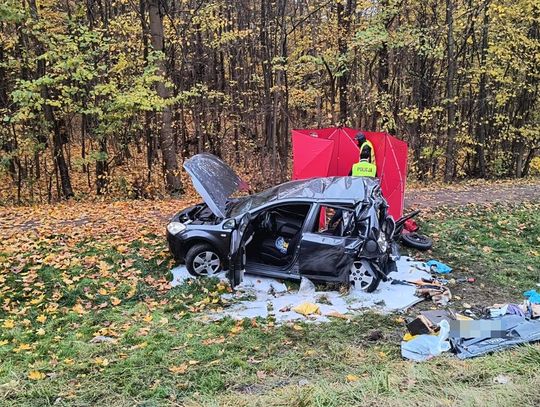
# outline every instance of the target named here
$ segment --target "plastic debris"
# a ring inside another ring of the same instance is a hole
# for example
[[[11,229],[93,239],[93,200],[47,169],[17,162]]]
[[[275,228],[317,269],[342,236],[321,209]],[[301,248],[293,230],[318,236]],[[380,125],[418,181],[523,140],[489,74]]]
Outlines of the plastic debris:
[[[515,304],[496,304],[489,309],[490,314],[491,318],[499,317],[505,315],[516,315],[520,316],[525,317],[525,313],[519,305]]]
[[[493,383],[498,384],[507,384],[511,382],[511,380],[508,376],[500,374],[494,378],[493,379]]]
[[[535,290],[529,290],[527,291],[526,291],[522,294],[533,304],[540,304],[540,293],[539,293]]]
[[[303,295],[310,295],[315,293],[316,289],[316,288],[313,282],[307,278],[302,276],[300,286],[298,292],[298,294]]]
[[[440,274],[447,274],[451,272],[452,272],[452,268],[445,264],[436,260],[431,260],[427,262],[426,263],[426,264],[430,269],[432,272]]]
[[[448,339],[450,328],[448,321],[443,320],[438,324],[440,328],[438,336],[430,335],[419,335],[408,341],[401,341],[401,353],[404,358],[416,361],[425,361],[437,356],[446,351],[450,350],[451,347]]]

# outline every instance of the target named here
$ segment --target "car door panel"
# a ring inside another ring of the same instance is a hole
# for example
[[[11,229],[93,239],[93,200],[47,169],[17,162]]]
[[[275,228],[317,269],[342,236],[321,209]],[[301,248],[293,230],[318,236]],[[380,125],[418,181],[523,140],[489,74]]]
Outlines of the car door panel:
[[[352,264],[358,250],[358,239],[346,237],[338,237],[317,233],[304,233],[301,240],[299,254],[298,258],[300,275],[316,279],[336,281],[348,281],[348,275]]]
[[[252,219],[251,215],[248,213],[239,220],[236,227],[231,233],[229,261],[229,268],[227,276],[233,287],[241,283],[243,271],[245,270],[245,245],[253,233]]]

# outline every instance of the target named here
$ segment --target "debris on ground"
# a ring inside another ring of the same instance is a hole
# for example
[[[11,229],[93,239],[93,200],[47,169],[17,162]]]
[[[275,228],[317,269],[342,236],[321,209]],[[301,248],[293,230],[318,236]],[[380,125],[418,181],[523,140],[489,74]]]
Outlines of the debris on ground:
[[[301,295],[310,295],[316,292],[316,288],[313,282],[307,278],[302,276],[300,286],[298,292]]]
[[[104,336],[100,335],[100,336],[93,337],[89,342],[90,343],[115,343],[116,341],[117,340],[113,338],[108,336]]]
[[[430,298],[436,305],[446,306],[452,298],[451,290],[447,287],[437,283],[418,283],[417,286],[416,295],[422,297],[426,298]]]
[[[526,307],[525,305],[509,304],[495,304],[489,309],[490,317],[492,318],[499,317],[505,315],[516,315],[520,316],[525,317]]]
[[[429,268],[431,272],[439,274],[447,274],[451,272],[452,272],[452,268],[445,264],[436,260],[431,260],[425,263]]]
[[[522,304],[495,304],[484,311],[488,318],[479,319],[469,310],[464,311],[473,318],[457,313],[451,310],[439,310],[423,311],[415,318],[411,320],[406,324],[408,332],[404,336],[401,344],[403,357],[417,361],[423,361],[437,355],[428,348],[436,343],[436,338],[445,333],[441,331],[442,322],[449,324],[448,338],[452,351],[461,359],[471,358],[525,343],[540,341],[540,320],[534,320],[540,315],[534,313],[534,306],[540,305],[526,301]],[[470,307],[470,305],[463,303],[463,307]]]
[[[317,304],[309,302],[305,302],[298,305],[292,309],[294,311],[302,315],[307,316],[315,314],[320,315],[320,308]]]
[[[530,303],[535,304],[540,304],[540,293],[539,293],[535,290],[529,290],[523,293],[523,295],[527,298]]]
[[[443,320],[438,324],[439,330],[438,335],[430,335],[426,334],[418,335],[408,341],[401,341],[401,353],[404,358],[416,361],[425,361],[437,356],[444,352],[449,351],[451,348],[448,338],[450,330],[450,326],[448,320]]]
[[[453,321],[451,325],[450,340],[458,358],[462,359],[469,358],[511,347],[516,345],[540,340],[540,321],[536,320],[529,320],[524,317],[516,315],[505,315],[497,318],[466,321]]]
[[[423,300],[415,295],[416,285],[394,285],[389,281],[381,283],[375,292],[369,293],[354,287],[347,291],[343,292],[337,290],[317,291],[315,285],[307,278],[302,279],[299,290],[288,289],[286,285],[275,279],[245,274],[243,283],[236,287],[235,293],[222,294],[221,299],[229,305],[221,309],[206,313],[202,318],[209,321],[222,319],[228,317],[235,319],[254,318],[259,317],[264,318],[273,317],[277,324],[296,321],[327,322],[333,318],[350,319],[351,315],[360,313],[368,309],[372,309],[385,313],[405,310]],[[399,280],[410,281],[419,281],[431,277],[426,271],[417,267],[420,263],[403,256],[397,263],[397,271],[392,273],[393,277]],[[183,265],[172,270],[173,278],[171,285],[176,286],[193,277],[189,274]],[[305,302],[316,304],[319,308],[320,314],[315,313],[306,315],[296,312],[294,308]],[[216,277],[225,279],[225,273],[221,273]]]
[[[424,334],[435,334],[438,329],[438,325],[443,319],[448,321],[457,319],[456,318],[455,314],[445,310],[434,310],[430,311],[422,311],[418,317],[408,323],[407,324],[407,328],[410,334],[414,336]]]
[[[511,382],[511,380],[508,376],[501,374],[492,379],[495,384],[507,384]]]
[[[371,342],[375,342],[380,340],[384,338],[382,331],[378,330],[373,330],[369,332],[369,333],[366,337],[367,340]]]

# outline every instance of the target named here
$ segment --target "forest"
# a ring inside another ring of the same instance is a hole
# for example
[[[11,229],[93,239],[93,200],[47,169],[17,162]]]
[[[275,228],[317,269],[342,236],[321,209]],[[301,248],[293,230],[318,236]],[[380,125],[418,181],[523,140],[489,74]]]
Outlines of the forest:
[[[0,13],[0,203],[56,202],[63,199],[97,196],[147,198],[185,193],[187,186],[182,169],[183,160],[203,150],[218,155],[238,169],[256,189],[290,178],[290,129],[345,125],[365,130],[386,131],[409,143],[409,178],[426,183],[474,178],[522,178],[540,173],[540,2],[534,0],[15,0],[1,0]]]

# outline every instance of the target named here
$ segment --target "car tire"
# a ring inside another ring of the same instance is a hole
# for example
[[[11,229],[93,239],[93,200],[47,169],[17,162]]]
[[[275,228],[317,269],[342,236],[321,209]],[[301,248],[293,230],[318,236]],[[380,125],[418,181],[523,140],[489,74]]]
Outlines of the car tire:
[[[420,250],[428,250],[432,248],[433,243],[432,239],[427,236],[413,232],[409,233],[404,233],[401,235],[401,239],[404,245],[408,247]]]
[[[366,260],[357,260],[352,263],[350,274],[350,283],[356,288],[364,291],[370,293],[376,290],[380,283],[381,279],[375,265]]]
[[[216,249],[212,245],[204,243],[196,244],[189,249],[186,255],[185,260],[186,268],[191,275],[198,277],[202,276],[209,277],[215,276],[217,274],[221,271],[223,262]]]

